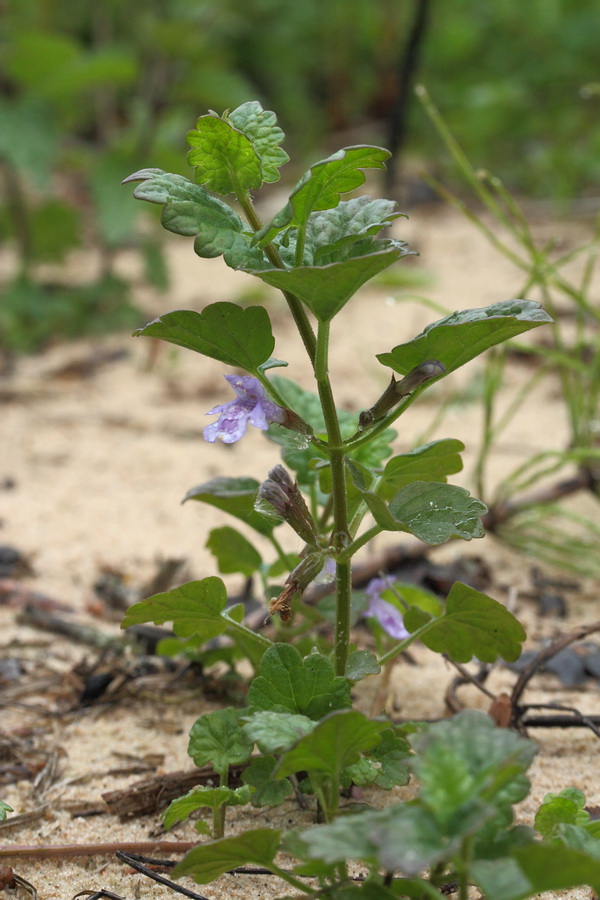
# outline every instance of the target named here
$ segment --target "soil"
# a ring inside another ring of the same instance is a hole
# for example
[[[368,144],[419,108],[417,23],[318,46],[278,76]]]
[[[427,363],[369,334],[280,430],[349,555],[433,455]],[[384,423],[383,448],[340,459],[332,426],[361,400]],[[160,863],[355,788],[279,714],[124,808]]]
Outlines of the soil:
[[[17,548],[25,558],[14,584],[0,581],[1,718],[0,727],[1,798],[16,810],[1,831],[2,846],[195,839],[190,823],[164,836],[158,812],[124,820],[107,810],[103,796],[146,777],[192,768],[186,753],[188,729],[201,713],[231,701],[218,695],[219,681],[160,669],[131,678],[132,659],[89,644],[90,633],[63,636],[23,616],[28,602],[66,623],[118,638],[121,613],[93,588],[100,579],[131,599],[149,583],[165,560],[183,560],[178,579],[214,574],[214,561],[205,546],[207,532],[228,519],[210,506],[180,502],[189,488],[218,475],[251,475],[261,480],[277,460],[277,448],[255,431],[232,446],[205,444],[201,434],[206,410],[229,399],[221,364],[150,342],[121,335],[57,346],[18,363],[15,373],[0,382],[3,442],[0,460],[0,544]],[[410,297],[420,293],[449,310],[481,306],[517,295],[521,276],[510,264],[491,249],[472,227],[448,212],[418,210],[396,230],[420,252],[419,260],[402,262],[410,273],[429,279],[426,287],[364,289],[345,309],[334,325],[332,375],[339,407],[355,410],[369,406],[386,386],[388,375],[373,356],[413,336],[440,315]],[[480,559],[490,571],[489,594],[507,603],[528,629],[528,649],[597,619],[597,584],[579,577],[571,587],[552,587],[567,603],[567,613],[540,616],[530,560],[489,536],[473,544],[453,543],[429,554],[438,564]],[[8,858],[16,873],[36,887],[40,900],[69,900],[80,891],[110,891],[125,899],[173,897],[171,890],[137,874],[110,854],[73,859]],[[527,823],[546,792],[573,785],[585,791],[590,806],[600,806],[597,736],[587,728],[536,729],[529,732],[540,748],[531,772],[532,794],[518,809],[518,818]],[[200,308],[217,300],[249,301],[249,279],[216,261],[197,260],[187,240],[167,244],[173,284],[165,297],[138,286],[137,300],[149,319],[172,308]],[[566,445],[567,427],[555,384],[548,380],[534,389],[489,462],[492,483],[533,452]],[[435,718],[449,715],[443,695],[457,673],[447,661],[417,646],[409,662],[396,665],[384,703],[393,716]],[[465,470],[452,481],[469,486],[481,422],[478,403],[453,404],[440,424],[430,431],[437,407],[451,388],[442,384],[433,399],[413,407],[403,420],[397,449],[409,449],[421,437],[458,437],[466,443]],[[600,714],[598,682],[591,677],[572,688],[550,673],[536,676],[526,693],[527,702],[560,703],[588,714]],[[277,340],[275,355],[289,361],[289,374],[310,388],[310,371],[278,295],[264,292]],[[226,876],[196,891],[209,898],[271,898],[286,890],[265,876]],[[312,821],[290,802],[272,812],[236,810],[228,827],[233,830],[270,824],[285,828]],[[87,672],[98,669],[117,674],[107,691],[85,706],[79,701]],[[558,221],[539,223],[541,235],[557,234],[567,249],[581,236],[581,225]],[[498,664],[485,684],[493,695],[512,690],[517,674]],[[457,691],[461,704],[488,710],[491,698],[470,685]],[[508,373],[502,397],[507,404],[528,373],[517,364]],[[118,259],[119,270],[141,286],[138,260],[131,252]],[[357,705],[370,713],[378,681],[370,677],[361,688]],[[476,363],[455,374],[451,389],[474,386]],[[69,265],[73,279],[90,270],[90,257],[74,256]],[[399,542],[390,536],[376,540],[369,559]],[[409,788],[366,798],[380,804],[407,794]],[[543,565],[542,578],[563,580],[566,575]],[[243,589],[238,577],[225,578],[232,594]],[[590,897],[589,888],[565,893],[572,898]],[[35,816],[21,823],[15,816],[28,813]]]

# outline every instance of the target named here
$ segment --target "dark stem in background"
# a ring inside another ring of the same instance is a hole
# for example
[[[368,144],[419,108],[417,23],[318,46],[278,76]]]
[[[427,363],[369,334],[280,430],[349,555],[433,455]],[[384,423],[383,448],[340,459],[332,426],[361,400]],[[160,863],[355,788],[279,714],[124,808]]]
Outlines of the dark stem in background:
[[[385,179],[386,190],[391,192],[397,181],[399,168],[399,156],[406,140],[409,107],[414,79],[420,60],[420,54],[429,22],[429,15],[431,0],[416,0],[415,13],[405,46],[398,63],[397,75],[398,89],[389,119],[387,145],[392,154],[387,164]]]

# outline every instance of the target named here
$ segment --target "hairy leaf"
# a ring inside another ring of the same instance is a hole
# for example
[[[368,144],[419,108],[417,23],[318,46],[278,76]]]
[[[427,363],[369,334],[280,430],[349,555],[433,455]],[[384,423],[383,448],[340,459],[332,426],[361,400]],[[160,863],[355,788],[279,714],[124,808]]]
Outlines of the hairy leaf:
[[[218,302],[208,306],[200,313],[188,309],[167,313],[135,332],[135,336],[147,336],[161,339],[194,351],[232,366],[241,368],[255,374],[259,366],[271,357],[275,344],[268,314],[263,307],[255,306],[244,308],[230,302]]]
[[[268,110],[264,110],[258,101],[249,101],[238,107],[229,114],[229,119],[235,127],[245,134],[251,141],[260,161],[262,180],[266,183],[271,183],[279,180],[280,176],[278,169],[289,160],[288,154],[279,146],[284,138],[284,133],[277,125],[277,119],[275,113]]]
[[[225,586],[220,578],[211,576],[199,581],[193,581],[164,593],[160,593],[129,606],[121,625],[122,629],[146,622],[153,622],[158,625],[172,620],[174,633],[180,637],[198,636],[204,643],[222,634],[228,626],[227,618],[222,615],[228,600]]]
[[[377,360],[404,376],[417,366],[429,359],[439,360],[445,367],[447,375],[491,347],[536,327],[553,321],[537,302],[525,300],[511,300],[497,303],[487,307],[456,312],[426,327],[422,333],[409,342],[396,346],[390,353],[377,354]]]
[[[196,128],[187,134],[187,141],[191,148],[187,157],[189,164],[195,167],[195,179],[198,184],[205,184],[209,190],[222,195],[233,193],[237,195],[260,188],[263,182],[260,159],[251,139],[229,121],[212,114],[199,117]]]
[[[404,255],[405,251],[401,244],[389,242],[377,242],[375,251],[363,256],[359,256],[322,266],[304,266],[292,269],[247,270],[265,282],[279,289],[296,295],[321,322],[330,321],[344,306],[363,284]]]
[[[456,662],[467,662],[475,656],[483,662],[493,662],[499,657],[508,661],[514,661],[519,657],[526,634],[518,620],[501,604],[490,597],[460,582],[455,582],[447,597],[445,613],[433,621],[431,628],[420,637],[423,643],[436,652],[445,653]],[[404,614],[404,624],[411,633],[429,620],[428,614],[415,607],[411,607]]]
[[[485,505],[473,497],[463,488],[443,483],[416,481],[407,485],[395,494],[387,505],[383,499],[369,491],[363,491],[363,496],[377,524],[386,530],[410,532],[425,543],[434,545],[443,543],[454,537],[468,540],[485,536],[480,518],[487,509]]]
[[[202,715],[193,725],[190,733],[188,753],[198,767],[210,764],[219,775],[226,775],[229,766],[244,763],[250,758],[254,743],[245,735],[240,727],[240,719],[246,711],[229,707]]]
[[[333,710],[349,707],[351,703],[349,682],[344,678],[335,675],[334,668],[328,658],[318,653],[313,653],[303,658],[293,645],[278,643],[263,654],[260,666],[260,675],[251,682],[248,695],[249,705],[254,708],[284,712],[298,713],[317,720]]]

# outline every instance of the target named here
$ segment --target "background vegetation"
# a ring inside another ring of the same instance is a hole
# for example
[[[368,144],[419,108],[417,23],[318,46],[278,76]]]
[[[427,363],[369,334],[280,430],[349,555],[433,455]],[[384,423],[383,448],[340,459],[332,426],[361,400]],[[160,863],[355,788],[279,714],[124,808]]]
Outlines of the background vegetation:
[[[496,172],[511,190],[564,203],[593,192],[600,178],[599,61],[600,8],[595,0],[497,0],[491,5],[472,0],[306,0],[298,5],[281,0],[152,0],[139,5],[119,0],[4,0],[0,53],[0,235],[17,250],[18,263],[0,306],[0,347],[20,353],[37,349],[57,334],[76,335],[91,327],[127,327],[135,318],[126,287],[113,273],[114,252],[132,238],[137,209],[119,183],[130,172],[147,164],[185,173],[183,135],[208,107],[220,112],[252,98],[277,111],[293,156],[328,152],[333,143],[375,142],[390,146],[402,141],[403,159],[417,159],[442,178],[451,178],[451,158],[412,93],[415,80],[423,82],[473,163]],[[81,243],[96,248],[97,264],[89,279],[74,292],[56,276],[41,281],[37,263],[58,262]],[[167,276],[155,232],[140,238],[149,281],[164,288]],[[411,56],[409,46],[419,14],[421,27],[419,50]],[[414,65],[410,79],[405,75],[410,59]]]

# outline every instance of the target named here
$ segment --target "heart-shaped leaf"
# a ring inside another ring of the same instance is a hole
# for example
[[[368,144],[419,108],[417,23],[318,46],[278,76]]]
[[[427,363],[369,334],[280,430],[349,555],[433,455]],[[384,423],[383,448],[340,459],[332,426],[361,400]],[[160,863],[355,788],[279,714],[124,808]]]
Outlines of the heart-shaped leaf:
[[[460,582],[455,582],[448,595],[443,616],[432,620],[432,625],[420,638],[425,645],[436,652],[445,653],[454,661],[464,663],[476,657],[483,662],[493,662],[499,657],[507,661],[513,661],[519,658],[526,635],[521,624],[504,606],[492,598]],[[404,616],[404,625],[412,633],[432,618],[426,613],[417,607],[409,607]]]
[[[553,321],[537,302],[517,299],[497,303],[487,307],[456,312],[426,327],[422,333],[409,342],[397,346],[390,352],[377,355],[377,360],[404,376],[417,366],[430,359],[439,360],[445,367],[446,375],[453,371],[491,347],[538,326]]]
[[[229,478],[225,477],[217,477],[189,490],[184,498],[184,502],[191,499],[212,505],[243,521],[259,533],[268,536],[274,528],[283,521],[276,517],[268,516],[256,511],[254,506],[258,489],[260,484],[257,480],[250,477]]]
[[[350,686],[346,679],[335,674],[333,665],[328,658],[318,653],[313,653],[303,658],[293,645],[278,643],[264,653],[261,660],[259,676],[253,680],[249,688],[248,701],[250,706],[259,709],[298,713],[317,720],[333,710],[351,706]]]
[[[230,302],[218,302],[208,306],[200,313],[189,310],[181,310],[167,313],[135,332],[135,336],[147,336],[161,339],[194,351],[232,366],[241,368],[255,374],[259,366],[270,358],[275,345],[269,317],[265,309],[257,306],[244,308]]]
[[[262,828],[246,831],[236,836],[223,838],[198,845],[188,852],[183,859],[172,871],[173,878],[178,878],[184,875],[191,875],[198,884],[207,884],[231,869],[250,863],[268,868],[278,852],[281,838],[281,831],[276,829]]]
[[[210,764],[219,775],[226,775],[230,766],[244,763],[250,758],[254,742],[247,737],[239,726],[240,719],[246,711],[229,707],[202,715],[193,725],[189,737],[188,753],[198,767]]]

